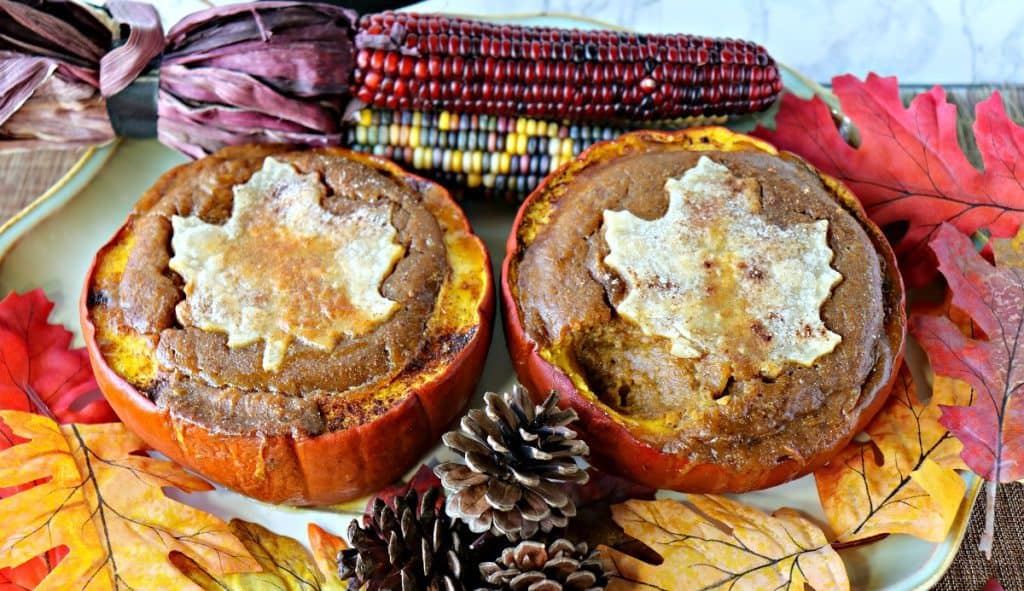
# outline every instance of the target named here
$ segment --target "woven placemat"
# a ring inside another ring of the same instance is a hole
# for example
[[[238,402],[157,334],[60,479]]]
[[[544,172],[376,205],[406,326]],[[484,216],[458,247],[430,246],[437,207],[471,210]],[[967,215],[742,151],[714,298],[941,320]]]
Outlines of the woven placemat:
[[[34,150],[0,155],[0,224],[5,222],[45,192],[73,166],[85,152],[85,148],[71,150]]]
[[[1000,487],[996,508],[996,537],[992,561],[988,561],[977,548],[984,526],[984,512],[985,506],[984,491],[975,506],[960,550],[943,579],[933,589],[941,591],[979,591],[987,580],[994,577],[1000,581],[1006,591],[1024,591],[1024,485],[1012,483]]]

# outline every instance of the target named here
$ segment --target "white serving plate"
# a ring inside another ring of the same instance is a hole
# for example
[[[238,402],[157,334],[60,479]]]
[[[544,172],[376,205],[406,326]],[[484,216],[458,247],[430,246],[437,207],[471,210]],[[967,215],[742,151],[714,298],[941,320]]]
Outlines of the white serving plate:
[[[185,161],[184,157],[152,140],[128,140],[89,151],[67,176],[0,229],[0,291],[24,291],[41,286],[56,305],[51,321],[63,323],[76,334],[76,345],[81,346],[77,301],[86,273],[95,251],[111,237],[140,195],[166,170]],[[968,490],[949,537],[938,544],[896,534],[878,542],[841,551],[855,591],[925,591],[937,583],[959,549],[981,481],[976,476],[964,475]],[[208,493],[185,494],[173,489],[168,495],[228,519],[237,517],[257,523],[306,543],[306,523],[313,522],[336,534],[343,535],[350,520],[360,514],[366,500],[325,508],[310,509],[268,505],[219,487]],[[812,476],[769,489],[734,497],[768,512],[783,506],[795,508],[823,526],[825,521]],[[471,202],[463,204],[477,234],[482,237],[490,251],[496,280],[503,257],[505,241],[514,216],[514,208],[505,204]],[[473,404],[479,407],[482,391],[500,391],[510,388],[515,380],[505,346],[501,322],[495,322],[495,332],[484,374]],[[586,27],[587,22],[564,16],[517,16],[512,20],[526,24]],[[790,70],[783,72],[788,91],[803,95],[825,92]],[[448,452],[438,447],[423,460],[434,463]],[[663,496],[678,496],[664,491]]]

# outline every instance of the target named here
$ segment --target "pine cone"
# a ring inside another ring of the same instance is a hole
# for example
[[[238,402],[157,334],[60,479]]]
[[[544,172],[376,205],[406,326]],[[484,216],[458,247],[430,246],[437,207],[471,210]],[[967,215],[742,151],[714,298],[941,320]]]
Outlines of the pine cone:
[[[462,549],[458,533],[447,515],[437,510],[440,489],[436,487],[426,490],[418,503],[415,489],[393,499],[393,507],[378,498],[375,502],[371,514],[364,518],[365,523],[361,528],[356,520],[351,521],[348,532],[352,547],[339,552],[337,559],[340,579],[351,579],[349,586],[351,590],[364,589],[371,591],[462,591],[460,556]]]
[[[491,590],[532,591],[600,591],[608,584],[608,574],[597,550],[588,553],[587,543],[574,545],[566,539],[559,539],[546,546],[538,541],[524,541],[513,547],[505,548],[497,562],[482,563],[479,567],[481,575]]]
[[[444,434],[444,444],[464,456],[465,464],[443,463],[435,469],[448,495],[445,509],[450,517],[464,521],[473,532],[507,536],[508,540],[530,539],[540,530],[547,532],[565,526],[576,511],[574,502],[566,493],[565,482],[587,482],[588,474],[576,464],[575,458],[590,453],[587,446],[567,425],[578,418],[574,410],[557,408],[558,395],[553,391],[542,405],[535,406],[524,389],[517,385],[510,394],[485,393],[485,409],[471,409],[461,422],[461,429]]]

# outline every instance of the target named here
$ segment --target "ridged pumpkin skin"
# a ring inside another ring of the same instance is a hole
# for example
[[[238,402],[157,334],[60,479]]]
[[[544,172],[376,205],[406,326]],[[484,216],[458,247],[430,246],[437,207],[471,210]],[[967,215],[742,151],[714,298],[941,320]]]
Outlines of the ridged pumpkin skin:
[[[560,392],[562,404],[573,408],[581,417],[574,426],[590,446],[592,462],[601,469],[652,487],[699,493],[737,493],[774,486],[808,473],[824,464],[864,428],[885,402],[902,359],[906,322],[903,285],[894,254],[883,234],[868,218],[856,197],[840,182],[816,170],[794,154],[782,153],[763,141],[719,127],[704,127],[671,132],[638,131],[595,145],[545,179],[521,206],[508,239],[501,277],[502,312],[508,349],[518,378],[538,402],[552,390]],[[585,168],[625,155],[643,152],[652,146],[665,143],[680,144],[694,151],[727,151],[756,150],[797,162],[815,172],[835,198],[860,222],[871,238],[883,267],[883,281],[898,300],[898,306],[887,315],[886,332],[898,346],[888,375],[875,390],[864,394],[868,403],[861,407],[854,427],[829,447],[801,461],[793,459],[767,465],[763,463],[737,470],[721,464],[693,462],[683,454],[666,453],[644,441],[590,391],[582,391],[566,371],[545,359],[538,344],[527,334],[522,321],[516,290],[517,267],[524,251],[546,222],[551,202],[557,201],[564,186]]]
[[[451,326],[451,344],[433,352],[430,363],[415,372],[401,374],[408,387],[385,401],[390,407],[372,412],[376,416],[365,423],[309,437],[223,434],[195,422],[181,420],[155,404],[113,368],[105,356],[89,296],[98,267],[126,232],[127,224],[98,252],[88,273],[80,302],[80,318],[89,356],[101,390],[124,423],[159,452],[215,482],[264,502],[300,505],[318,505],[339,503],[369,494],[397,480],[426,454],[464,411],[481,376],[492,333],[495,301],[489,256],[484,244],[474,235],[461,208],[442,187],[407,172],[390,161],[337,148],[319,148],[326,153],[356,160],[431,195],[429,208],[442,227],[451,272],[441,291],[455,307],[445,327]],[[372,398],[365,400],[368,406],[382,401]],[[217,155],[231,154],[231,147]]]

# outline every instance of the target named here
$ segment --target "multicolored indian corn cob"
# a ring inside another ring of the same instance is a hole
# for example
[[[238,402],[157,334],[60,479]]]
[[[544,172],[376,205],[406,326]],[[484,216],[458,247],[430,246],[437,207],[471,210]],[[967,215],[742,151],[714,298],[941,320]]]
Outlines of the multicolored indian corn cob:
[[[389,158],[450,188],[466,188],[473,194],[511,200],[524,198],[547,175],[597,141],[612,139],[626,130],[617,127],[549,122],[530,118],[436,112],[398,111],[364,108],[357,113],[354,124],[348,129],[347,144],[354,149]]]
[[[774,102],[783,88],[777,65],[764,48],[751,42],[676,34],[638,34],[601,30],[587,31],[499,24],[439,15],[387,12],[362,16],[356,38],[357,55],[353,94],[367,105],[390,109],[533,117],[556,120],[591,121],[662,120],[701,115],[731,115],[761,111]]]
[[[548,121],[529,118],[440,112],[396,111],[367,107],[356,112],[346,133],[346,145],[353,149],[392,159],[419,174],[440,182],[458,195],[465,194],[512,201],[524,198],[548,174],[598,141],[613,139],[631,128],[592,124]],[[722,124],[725,116],[676,120],[667,125],[654,125],[654,127],[676,127],[701,124]]]

